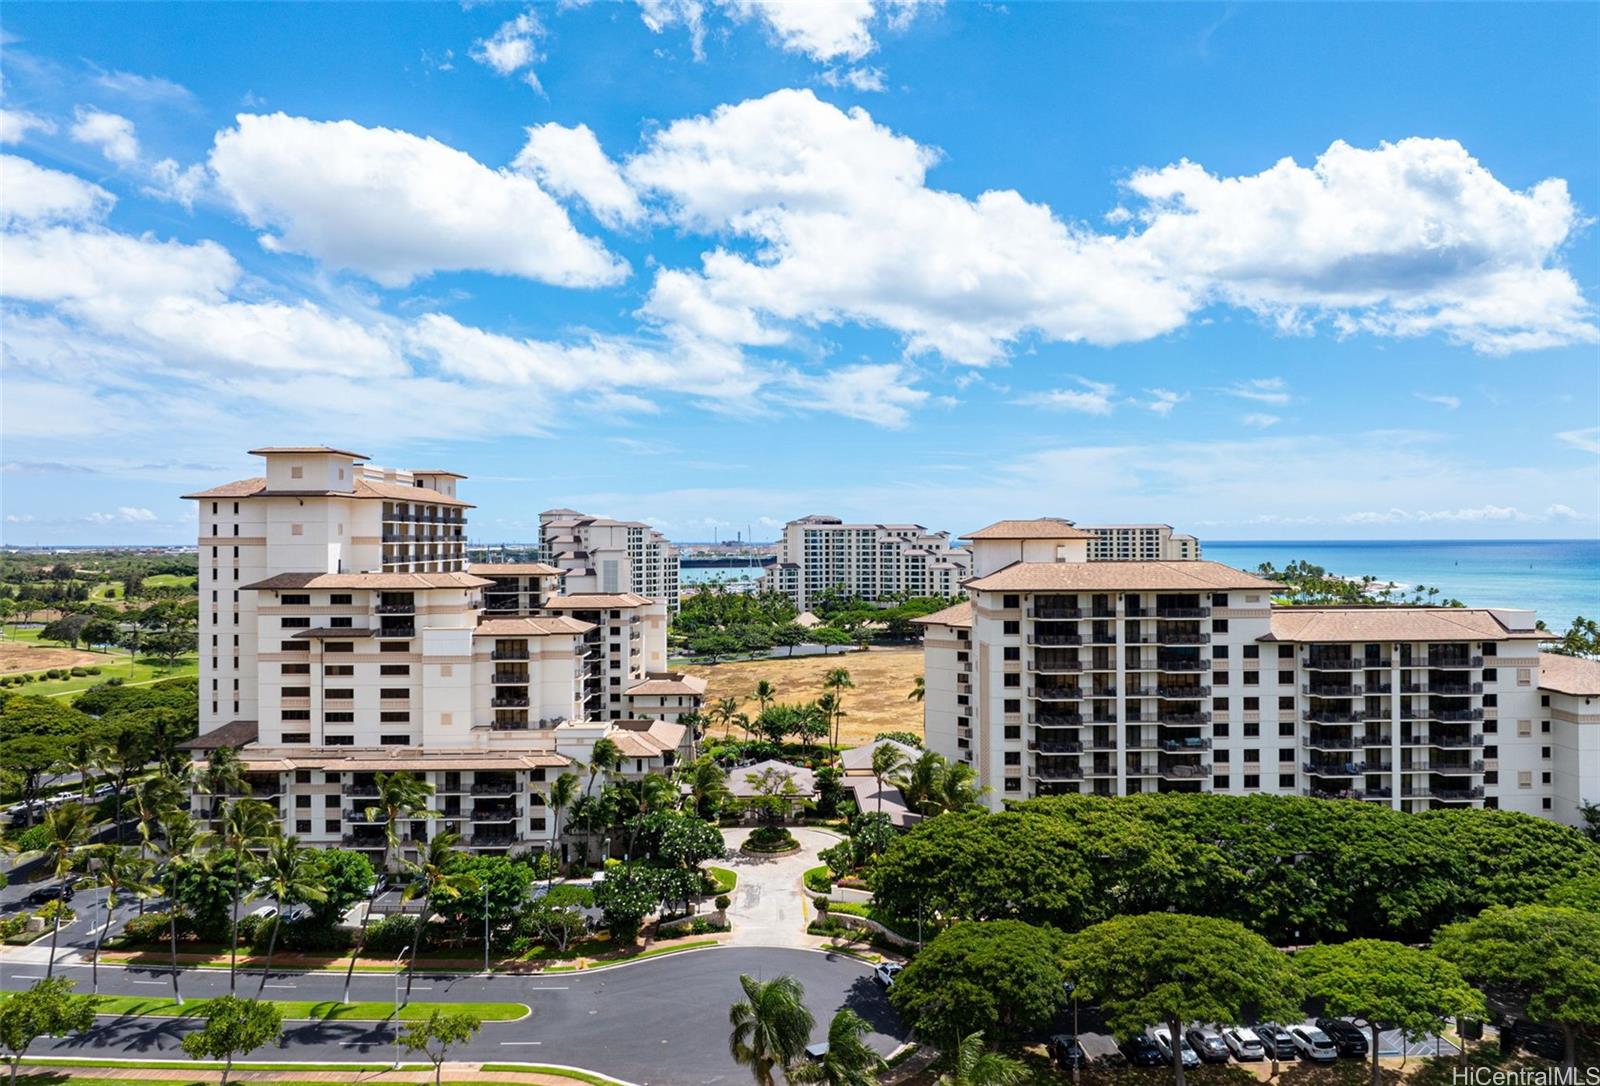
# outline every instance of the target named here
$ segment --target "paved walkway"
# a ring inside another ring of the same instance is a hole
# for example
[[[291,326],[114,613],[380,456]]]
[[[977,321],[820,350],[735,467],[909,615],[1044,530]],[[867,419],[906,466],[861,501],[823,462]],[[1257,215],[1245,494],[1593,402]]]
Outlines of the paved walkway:
[[[732,928],[731,945],[749,946],[814,947],[821,941],[804,930],[815,914],[802,881],[803,872],[821,863],[818,852],[840,842],[840,836],[813,827],[789,827],[802,849],[787,856],[759,857],[737,851],[751,831],[743,826],[723,831],[732,858],[725,863],[739,875],[728,913]]]
[[[229,1079],[232,1083],[290,1083],[393,1084],[397,1086],[433,1086],[433,1071],[375,1071],[365,1072],[322,1070],[315,1064],[307,1064],[305,1070],[260,1071],[236,1066]],[[169,1068],[89,1067],[28,1062],[25,1057],[20,1066],[20,1073],[91,1077],[97,1079],[139,1082],[219,1083],[222,1071],[203,1068],[184,1070]],[[523,1086],[571,1086],[574,1077],[525,1071],[513,1072],[480,1070],[484,1064],[447,1061],[443,1066],[444,1082],[499,1083],[517,1083]],[[402,1056],[407,1065],[414,1066],[421,1061],[412,1053]],[[610,1078],[585,1069],[581,1073],[598,1078]]]

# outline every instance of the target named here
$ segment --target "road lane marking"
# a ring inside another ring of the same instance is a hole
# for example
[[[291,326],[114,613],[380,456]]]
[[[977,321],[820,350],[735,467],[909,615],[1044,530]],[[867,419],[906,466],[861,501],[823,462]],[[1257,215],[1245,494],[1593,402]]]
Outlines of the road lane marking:
[[[269,983],[264,986],[269,988],[292,989],[299,987],[297,984],[273,984]]]
[[[131,983],[139,984],[164,986],[168,984],[168,981],[156,980],[148,980],[134,979]]]
[[[25,979],[40,980],[45,979],[43,975],[21,974],[14,974],[15,979]]]
[[[504,1041],[499,1043],[503,1046],[536,1045],[541,1045],[542,1041]]]

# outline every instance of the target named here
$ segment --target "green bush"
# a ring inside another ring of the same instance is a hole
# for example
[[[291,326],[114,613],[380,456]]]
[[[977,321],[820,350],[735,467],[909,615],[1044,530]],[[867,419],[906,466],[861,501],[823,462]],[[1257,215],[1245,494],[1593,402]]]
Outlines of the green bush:
[[[367,929],[364,951],[379,955],[394,955],[410,946],[417,932],[417,920],[414,916],[394,915],[385,918]]]
[[[88,675],[88,671],[84,668],[80,666],[74,666],[70,668],[70,674],[75,677],[83,677]]]
[[[130,918],[123,927],[123,942],[129,945],[159,945],[168,942],[170,934],[169,924],[171,913],[167,911],[151,912]],[[192,926],[186,917],[180,914],[177,927],[180,941],[193,935]]]
[[[125,680],[121,677],[113,677],[106,681],[105,685],[112,686],[122,686]]]
[[[587,887],[570,884],[563,884],[551,887],[541,900],[553,907],[567,907],[576,906],[586,908],[593,907],[594,897],[592,890]]]
[[[53,926],[56,921],[57,914],[60,913],[60,922],[63,926],[74,921],[77,915],[71,907],[58,899],[50,902],[34,912],[34,915],[44,920],[47,926]]]
[[[726,910],[731,904],[731,899],[727,894],[723,894],[716,897],[714,902],[715,906],[718,910]]]
[[[747,851],[758,852],[777,852],[797,848],[799,844],[788,830],[781,826],[763,825],[752,831],[744,847]]]
[[[87,674],[96,676],[101,674],[103,669],[98,665],[91,665],[86,670]]]
[[[832,882],[828,865],[821,865],[807,870],[803,877],[806,888],[813,893],[825,895],[832,891]]]
[[[45,674],[48,679],[58,679],[63,677],[61,669],[57,668],[51,668],[46,671]]]
[[[28,828],[17,834],[12,838],[12,842],[18,852],[31,852],[41,850],[48,846],[50,840],[48,830],[44,825],[40,824]]]

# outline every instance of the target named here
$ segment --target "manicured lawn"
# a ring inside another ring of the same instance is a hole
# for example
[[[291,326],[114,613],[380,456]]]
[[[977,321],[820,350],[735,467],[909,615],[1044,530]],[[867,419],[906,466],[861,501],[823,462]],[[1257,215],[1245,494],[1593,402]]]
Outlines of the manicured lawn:
[[[357,1002],[346,1005],[335,1001],[288,1001],[268,1000],[288,1019],[324,1020],[381,1021],[391,1019],[394,1010],[392,1002]],[[97,997],[96,1011],[100,1014],[148,1017],[185,1018],[203,1016],[208,1000],[189,1000],[181,1007],[169,999],[106,995]],[[509,1021],[524,1017],[530,1011],[525,1005],[518,1003],[431,1003],[413,1002],[401,1008],[400,1017],[403,1021],[423,1020],[435,1009],[446,1009],[474,1014],[484,1021]],[[1,1001],[15,993],[0,993]]]
[[[730,894],[737,884],[737,873],[731,869],[714,866],[708,866],[704,869],[712,878],[716,885],[714,895]]]
[[[805,871],[803,878],[807,891],[818,894],[828,894],[832,888],[832,879],[831,870],[825,865],[819,865]]]

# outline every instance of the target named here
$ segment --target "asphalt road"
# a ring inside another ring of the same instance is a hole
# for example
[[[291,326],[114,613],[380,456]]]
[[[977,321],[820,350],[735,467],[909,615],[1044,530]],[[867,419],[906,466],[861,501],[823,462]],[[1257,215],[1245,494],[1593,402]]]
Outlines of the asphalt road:
[[[526,1003],[534,1013],[519,1022],[486,1023],[471,1044],[452,1053],[452,1058],[475,1061],[542,1062],[583,1067],[643,1085],[743,1082],[750,1074],[728,1055],[728,1007],[742,996],[737,977],[745,972],[766,980],[786,972],[800,980],[817,1023],[812,1040],[822,1040],[834,1011],[848,1005],[875,1027],[869,1043],[886,1055],[904,1037],[896,1018],[865,964],[847,957],[794,949],[724,947],[672,955],[607,970],[544,976],[418,976],[412,997],[419,1001],[502,1001]],[[36,1055],[181,1059],[180,1037],[197,1024],[159,1018],[101,1018],[93,1030],[64,1039],[41,1039],[29,1051]],[[394,1032],[387,1023],[288,1023],[280,1047],[259,1049],[248,1058],[265,1060],[372,1062],[393,1059]],[[273,973],[263,994],[268,998],[305,1000],[340,999],[343,974]],[[171,974],[163,970],[101,967],[101,993],[169,997]],[[187,998],[227,993],[227,971],[186,970],[180,980]],[[392,1000],[396,986],[391,975],[356,974],[353,1000]],[[0,987],[20,990],[44,974],[43,963],[6,963]],[[56,967],[77,980],[80,993],[90,988],[87,963]],[[260,973],[239,977],[239,994],[254,994]]]

